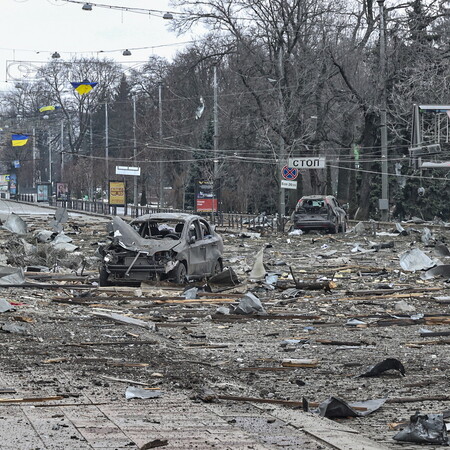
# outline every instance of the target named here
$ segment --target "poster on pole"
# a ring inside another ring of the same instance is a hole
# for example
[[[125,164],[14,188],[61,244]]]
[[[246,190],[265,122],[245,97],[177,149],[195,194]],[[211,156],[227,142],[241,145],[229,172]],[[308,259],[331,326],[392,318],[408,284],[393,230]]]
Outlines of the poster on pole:
[[[215,196],[214,184],[213,182],[204,180],[198,180],[196,188],[196,212],[218,212],[218,199],[216,194]]]
[[[7,191],[9,186],[10,176],[9,174],[3,174],[1,175],[0,176],[0,191]]]
[[[68,183],[62,182],[57,182],[56,184],[57,200],[68,200],[69,198],[69,192]]]
[[[9,186],[9,191],[11,195],[17,195],[17,174],[15,173],[11,173],[10,177]]]
[[[116,206],[125,206],[126,200],[125,182],[121,181],[109,181],[109,204]]]
[[[41,183],[36,185],[37,193],[37,202],[48,202],[51,190],[51,185],[48,183]]]

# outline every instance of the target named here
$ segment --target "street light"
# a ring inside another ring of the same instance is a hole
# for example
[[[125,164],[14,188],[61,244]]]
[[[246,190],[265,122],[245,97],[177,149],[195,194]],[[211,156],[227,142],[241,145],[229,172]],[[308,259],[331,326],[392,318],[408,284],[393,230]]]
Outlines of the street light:
[[[131,56],[132,54],[130,50],[128,49],[127,49],[123,51],[123,56]]]
[[[60,54],[58,52],[54,52],[51,57],[54,59],[58,59],[60,58]]]
[[[170,20],[174,19],[173,18],[173,14],[169,12],[167,12],[163,15],[163,19]]]
[[[92,11],[92,4],[88,3],[85,3],[82,8],[82,10],[88,11]]]

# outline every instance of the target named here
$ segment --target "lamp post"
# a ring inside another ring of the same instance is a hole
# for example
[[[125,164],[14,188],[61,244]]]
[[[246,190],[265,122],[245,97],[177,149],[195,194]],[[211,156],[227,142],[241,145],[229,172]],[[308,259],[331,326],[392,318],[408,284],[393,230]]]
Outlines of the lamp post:
[[[164,204],[163,202],[164,184],[163,182],[164,178],[164,157],[162,145],[163,137],[163,132],[162,109],[162,80],[158,84],[158,101],[159,123],[159,135],[160,145],[161,149],[160,150],[159,175],[159,207],[162,208]]]
[[[137,149],[136,126],[136,99],[133,95],[133,161],[135,168],[137,165]],[[137,216],[138,196],[138,181],[137,176],[133,177],[133,197],[134,205],[136,209],[136,214]]]
[[[387,135],[386,111],[387,107],[386,84],[386,53],[385,30],[385,17],[384,0],[376,0],[379,6],[380,24],[380,38],[379,42],[380,50],[380,86],[381,90],[380,109],[380,122],[381,144],[381,176],[382,192],[379,204],[381,212],[381,217],[384,222],[389,219],[389,196],[388,173]]]

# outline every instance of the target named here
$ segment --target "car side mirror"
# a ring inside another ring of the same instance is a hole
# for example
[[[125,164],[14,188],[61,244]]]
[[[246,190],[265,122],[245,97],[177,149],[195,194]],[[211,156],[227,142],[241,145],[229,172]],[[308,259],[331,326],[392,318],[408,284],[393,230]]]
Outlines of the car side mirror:
[[[348,211],[349,207],[348,203],[347,203],[343,205],[342,204],[342,209],[345,209],[343,210]]]
[[[194,236],[190,236],[189,241],[190,244],[194,244],[196,241],[196,237]]]

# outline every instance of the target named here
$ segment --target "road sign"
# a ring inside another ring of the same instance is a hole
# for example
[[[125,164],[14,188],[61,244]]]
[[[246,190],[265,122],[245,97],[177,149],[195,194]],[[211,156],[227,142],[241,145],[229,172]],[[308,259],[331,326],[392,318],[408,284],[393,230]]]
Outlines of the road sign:
[[[297,181],[281,180],[281,188],[286,189],[297,189]]]
[[[326,157],[304,157],[300,158],[288,158],[288,166],[293,168],[302,169],[322,169],[326,167]]]
[[[116,175],[125,175],[140,176],[141,172],[141,171],[140,167],[117,166],[116,166]]]
[[[297,178],[298,174],[298,169],[292,167],[284,166],[282,169],[281,174],[284,179],[289,180],[294,180]]]

